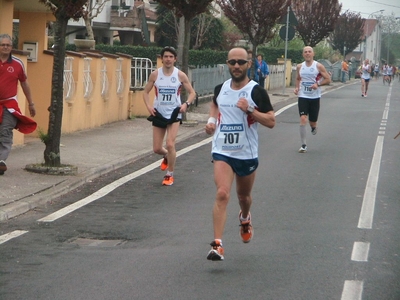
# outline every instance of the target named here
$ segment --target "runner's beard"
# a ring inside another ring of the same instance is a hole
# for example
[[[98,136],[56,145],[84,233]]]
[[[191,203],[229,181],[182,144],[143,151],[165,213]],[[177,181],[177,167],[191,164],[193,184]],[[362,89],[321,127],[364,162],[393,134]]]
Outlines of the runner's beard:
[[[246,72],[242,72],[240,75],[234,74],[230,69],[231,78],[232,76],[232,81],[237,82],[242,82],[247,77],[247,73]]]

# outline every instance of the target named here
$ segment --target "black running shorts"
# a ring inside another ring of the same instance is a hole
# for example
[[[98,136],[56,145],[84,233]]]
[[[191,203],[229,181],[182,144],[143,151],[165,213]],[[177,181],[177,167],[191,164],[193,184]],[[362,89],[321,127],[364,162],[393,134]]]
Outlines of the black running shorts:
[[[303,115],[307,115],[310,122],[317,122],[320,106],[320,98],[312,99],[305,98],[301,97],[299,97],[298,102],[299,115],[301,116]]]

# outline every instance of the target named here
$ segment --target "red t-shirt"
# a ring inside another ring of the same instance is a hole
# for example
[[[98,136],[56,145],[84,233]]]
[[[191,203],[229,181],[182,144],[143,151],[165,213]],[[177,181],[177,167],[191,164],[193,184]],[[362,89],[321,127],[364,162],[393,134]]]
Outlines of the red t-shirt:
[[[10,55],[9,59],[3,63],[0,59],[0,100],[9,99],[13,97],[16,97],[17,93],[18,81],[25,82],[27,78],[24,66],[22,61],[18,58],[14,56]]]

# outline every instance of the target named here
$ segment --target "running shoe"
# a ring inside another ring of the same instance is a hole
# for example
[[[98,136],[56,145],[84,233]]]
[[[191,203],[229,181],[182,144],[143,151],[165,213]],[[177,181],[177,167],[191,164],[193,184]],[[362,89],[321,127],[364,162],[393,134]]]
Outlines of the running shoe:
[[[307,146],[304,144],[303,144],[298,151],[300,153],[306,153],[307,151]]]
[[[168,168],[168,161],[165,155],[161,163],[160,168],[163,172],[164,171]]]
[[[316,135],[317,133],[317,127],[311,127],[311,131],[312,135]]]
[[[365,94],[364,96],[366,99],[367,95],[367,94]]]
[[[174,177],[169,175],[165,175],[163,181],[162,180],[162,185],[170,186],[173,185],[174,181]]]
[[[4,173],[7,169],[6,163],[2,160],[0,162],[0,175],[4,175]]]
[[[223,261],[224,259],[224,250],[221,244],[217,241],[214,241],[211,243],[210,244],[212,248],[211,249],[208,253],[207,258],[208,260],[217,261]]]
[[[251,215],[249,211],[249,217],[247,221],[241,221],[240,218],[242,214],[241,210],[239,213],[240,229],[240,234],[243,242],[245,243],[249,243],[251,240],[254,234],[254,231],[251,222]]]

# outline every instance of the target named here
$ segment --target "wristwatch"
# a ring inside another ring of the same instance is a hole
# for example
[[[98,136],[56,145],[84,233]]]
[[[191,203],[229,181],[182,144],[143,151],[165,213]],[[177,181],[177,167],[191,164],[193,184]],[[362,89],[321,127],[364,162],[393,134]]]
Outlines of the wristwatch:
[[[253,105],[249,105],[247,108],[247,112],[249,113],[253,113],[255,108]]]
[[[188,108],[191,104],[191,103],[187,101],[185,103],[187,106]]]

